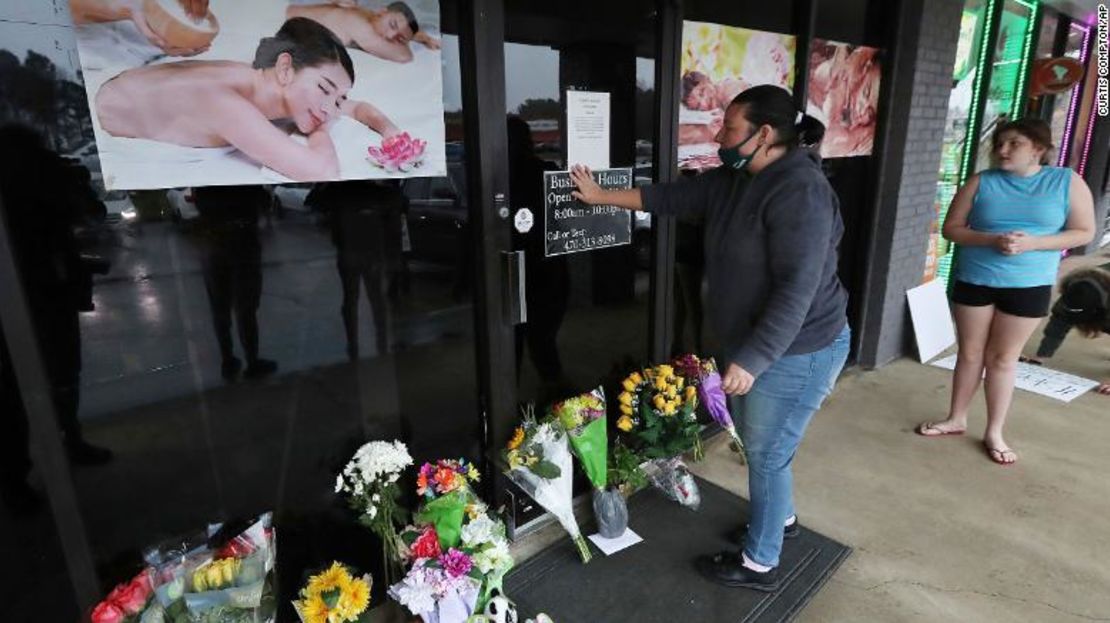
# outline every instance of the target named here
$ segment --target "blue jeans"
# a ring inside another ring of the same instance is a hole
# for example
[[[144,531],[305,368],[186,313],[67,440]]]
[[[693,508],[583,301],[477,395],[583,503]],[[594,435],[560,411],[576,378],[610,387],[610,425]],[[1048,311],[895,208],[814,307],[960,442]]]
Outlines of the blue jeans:
[[[835,382],[845,364],[850,348],[850,328],[846,326],[828,346],[813,353],[784,356],[759,376],[748,395],[730,398],[732,415],[745,446],[748,462],[750,501],[750,516],[744,551],[748,558],[761,565],[777,567],[783,543],[783,528],[786,520],[794,514],[793,497],[792,462],[810,420],[832,390]]]

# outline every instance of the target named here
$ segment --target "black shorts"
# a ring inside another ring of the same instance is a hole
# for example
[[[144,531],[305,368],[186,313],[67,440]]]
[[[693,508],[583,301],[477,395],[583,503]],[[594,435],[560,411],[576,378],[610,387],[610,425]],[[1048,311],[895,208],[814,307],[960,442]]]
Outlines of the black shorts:
[[[951,301],[957,304],[976,307],[992,305],[1004,313],[1019,317],[1040,318],[1048,315],[1051,303],[1052,286],[1042,286],[1022,288],[998,288],[973,284],[962,281],[956,281],[951,292]]]

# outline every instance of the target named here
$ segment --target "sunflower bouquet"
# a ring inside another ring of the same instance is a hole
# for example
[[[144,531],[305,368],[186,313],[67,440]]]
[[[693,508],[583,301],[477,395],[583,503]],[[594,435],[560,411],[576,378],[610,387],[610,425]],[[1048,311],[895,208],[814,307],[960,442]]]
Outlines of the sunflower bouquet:
[[[441,546],[445,550],[455,547],[459,544],[462,525],[468,509],[477,502],[477,498],[471,489],[471,485],[480,481],[480,472],[474,465],[461,458],[459,459],[442,459],[433,463],[425,463],[418,472],[416,493],[423,501],[422,507],[416,514],[415,519],[418,524],[429,524],[434,526]]]
[[[722,379],[714,359],[710,357],[703,359],[693,354],[686,354],[675,360],[674,367],[697,388],[697,393],[702,403],[713,420],[729,433],[734,442],[742,463],[746,463],[743,443],[737,431],[727,404],[727,398],[722,387]]]
[[[572,505],[572,477],[571,456],[567,435],[561,426],[551,418],[539,422],[535,417],[533,407],[525,408],[523,422],[514,433],[503,453],[503,458],[508,468],[506,476],[558,520],[575,544],[583,563],[588,563],[592,556],[575,518]]]
[[[370,620],[369,607],[372,579],[368,573],[360,577],[348,567],[338,562],[334,562],[329,568],[310,577],[306,585],[300,590],[299,598],[292,603],[295,610],[302,623],[365,623]]]
[[[692,450],[696,461],[702,457],[699,425],[696,418],[697,389],[671,365],[661,364],[631,374],[622,381],[622,391],[618,398],[621,414],[616,423],[618,429],[632,438],[641,454],[649,459],[670,458]]]
[[[398,482],[404,469],[412,465],[413,460],[405,444],[398,441],[371,441],[360,448],[337,477],[335,491],[346,495],[350,507],[359,514],[359,521],[377,535],[382,543],[383,568],[388,582],[392,580],[399,562],[397,526],[404,525],[405,513],[398,500],[400,493]]]

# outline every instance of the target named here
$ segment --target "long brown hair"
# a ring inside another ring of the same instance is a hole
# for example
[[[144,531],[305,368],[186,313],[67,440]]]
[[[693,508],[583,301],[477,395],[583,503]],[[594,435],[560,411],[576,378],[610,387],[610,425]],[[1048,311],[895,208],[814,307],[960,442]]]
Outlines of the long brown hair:
[[[1027,138],[1037,147],[1044,149],[1040,164],[1046,165],[1051,163],[1051,155],[1055,147],[1052,141],[1051,127],[1042,119],[1031,117],[1024,117],[1018,119],[999,124],[992,135],[992,153],[997,153],[1000,148],[1002,135],[1007,132],[1015,132]]]

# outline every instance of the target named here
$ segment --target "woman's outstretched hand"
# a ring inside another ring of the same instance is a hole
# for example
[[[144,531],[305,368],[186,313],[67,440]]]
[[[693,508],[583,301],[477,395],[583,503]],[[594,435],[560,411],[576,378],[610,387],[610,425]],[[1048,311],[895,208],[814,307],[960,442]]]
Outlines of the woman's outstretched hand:
[[[572,180],[577,188],[577,190],[572,192],[572,197],[577,200],[590,205],[596,205],[604,202],[603,198],[605,191],[593,180],[591,170],[587,167],[583,165],[574,165],[570,170],[570,175]]]

